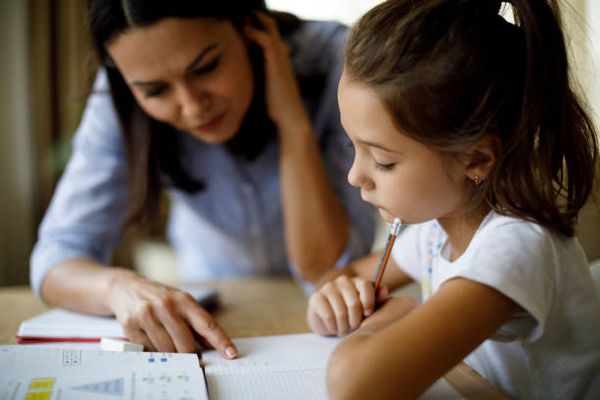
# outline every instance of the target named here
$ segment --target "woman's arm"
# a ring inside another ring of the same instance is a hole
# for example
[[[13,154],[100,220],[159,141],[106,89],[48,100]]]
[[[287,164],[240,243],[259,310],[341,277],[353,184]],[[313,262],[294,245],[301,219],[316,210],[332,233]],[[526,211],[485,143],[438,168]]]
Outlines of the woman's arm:
[[[446,283],[424,304],[414,309],[406,300],[391,299],[379,310],[366,320],[357,331],[342,342],[333,353],[328,368],[327,385],[331,399],[354,399],[375,397],[379,399],[416,398],[491,335],[514,314],[519,311],[519,305],[492,288],[466,279],[456,278]]]
[[[170,352],[196,352],[195,332],[205,341],[218,350],[224,357],[233,358],[238,355],[234,344],[208,312],[198,305],[190,295],[177,289],[148,280],[129,270],[113,267],[108,267],[87,259],[72,259],[55,266],[46,275],[41,287],[42,297],[49,305],[97,315],[115,315],[130,340],[143,345],[147,350]]]
[[[349,219],[334,191],[328,179],[321,153],[317,145],[310,119],[304,108],[286,45],[281,39],[275,21],[264,14],[256,14],[264,29],[258,29],[248,25],[246,31],[249,38],[259,44],[263,50],[265,61],[267,104],[270,116],[278,127],[281,148],[280,161],[280,175],[285,226],[286,247],[292,263],[303,278],[314,283],[334,265],[346,246],[349,236]]]

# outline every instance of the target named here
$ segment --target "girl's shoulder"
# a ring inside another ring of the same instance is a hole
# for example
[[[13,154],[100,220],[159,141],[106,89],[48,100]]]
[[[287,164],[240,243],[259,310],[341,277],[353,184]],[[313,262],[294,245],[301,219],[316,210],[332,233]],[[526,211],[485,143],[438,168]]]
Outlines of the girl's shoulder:
[[[568,251],[578,241],[573,237],[567,237],[559,232],[543,226],[535,222],[511,216],[502,215],[492,210],[482,222],[475,234],[472,241],[473,247],[481,247],[486,248],[490,247],[501,248],[506,248],[513,251],[518,250],[525,251],[528,249],[537,252],[549,247],[553,247],[559,250]]]
[[[572,280],[584,276],[589,268],[586,257],[576,238],[567,236],[533,222],[491,212],[482,223],[465,252],[455,263],[456,273],[499,289],[515,300],[525,298],[535,292],[532,302],[539,303],[543,298],[549,301],[559,289],[570,282],[575,286],[587,285],[584,281],[573,283]]]

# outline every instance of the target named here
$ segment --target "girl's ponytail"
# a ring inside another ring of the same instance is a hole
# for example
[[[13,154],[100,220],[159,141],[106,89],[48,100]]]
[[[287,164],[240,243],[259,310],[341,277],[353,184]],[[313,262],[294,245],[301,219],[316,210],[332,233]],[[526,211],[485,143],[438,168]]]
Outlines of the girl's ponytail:
[[[498,205],[502,211],[536,221],[544,225],[556,228],[564,234],[572,237],[578,212],[582,208],[593,188],[594,173],[598,150],[597,139],[593,124],[582,107],[570,84],[567,52],[561,28],[560,17],[556,0],[510,0],[515,16],[515,22],[522,32],[524,49],[523,68],[523,90],[520,114],[516,116],[514,133],[503,143],[504,148],[496,164],[494,178],[490,184],[487,201],[493,206]]]

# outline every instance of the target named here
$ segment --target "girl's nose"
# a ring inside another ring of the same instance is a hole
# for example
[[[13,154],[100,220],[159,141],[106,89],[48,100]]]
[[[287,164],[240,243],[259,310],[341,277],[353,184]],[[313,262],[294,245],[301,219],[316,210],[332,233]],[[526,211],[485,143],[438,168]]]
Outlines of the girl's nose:
[[[353,186],[365,190],[372,190],[374,187],[374,182],[367,175],[363,173],[362,169],[360,168],[356,159],[355,159],[348,174],[348,182]]]

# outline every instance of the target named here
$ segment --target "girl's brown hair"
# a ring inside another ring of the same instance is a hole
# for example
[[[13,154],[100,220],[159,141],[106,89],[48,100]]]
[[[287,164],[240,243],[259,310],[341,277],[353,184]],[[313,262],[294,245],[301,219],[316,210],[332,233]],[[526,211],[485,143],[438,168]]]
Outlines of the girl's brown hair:
[[[399,128],[414,139],[445,153],[460,154],[484,135],[491,133],[497,134],[501,143],[498,158],[488,177],[479,189],[485,202],[499,213],[531,220],[569,236],[573,235],[578,212],[592,191],[598,150],[597,137],[592,123],[571,87],[569,75],[568,61],[557,2],[553,0],[511,0],[515,23],[510,23],[500,15],[502,2],[494,0],[387,0],[364,15],[351,31],[346,50],[346,72],[350,79],[367,84],[380,96]]]

